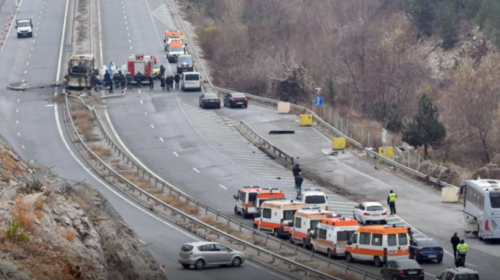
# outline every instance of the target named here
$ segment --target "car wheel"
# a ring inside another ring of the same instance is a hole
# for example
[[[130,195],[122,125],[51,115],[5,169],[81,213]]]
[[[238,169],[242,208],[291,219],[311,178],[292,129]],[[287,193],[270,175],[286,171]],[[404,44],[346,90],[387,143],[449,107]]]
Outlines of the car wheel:
[[[246,209],[242,209],[242,214],[243,218],[247,218],[247,214],[248,216]]]
[[[235,214],[237,215],[241,214],[240,213],[237,208],[237,206],[235,206],[234,209]]]
[[[197,270],[200,270],[204,268],[205,264],[206,263],[202,260],[198,260],[194,263],[196,264],[194,265]]]
[[[437,258],[437,263],[442,263],[443,259],[444,258],[439,258],[438,260]]]
[[[420,256],[419,258],[418,253],[414,253],[413,255],[413,259],[418,263],[420,263]]]
[[[189,264],[182,264],[183,268],[187,269],[191,266]]]
[[[235,257],[232,262],[232,266],[234,267],[238,267],[241,266],[242,261],[241,258],[237,257]]]
[[[353,262],[353,258],[351,254],[348,252],[346,254],[346,258],[347,262],[352,263]]]
[[[393,276],[393,280],[397,280],[399,279],[395,276]]]
[[[374,258],[374,260],[375,266],[380,267],[382,267],[382,262],[378,256]]]
[[[304,239],[302,239],[302,245],[304,249],[310,249],[310,245],[309,247],[306,243],[306,240]]]
[[[221,107],[220,103],[217,107],[217,109],[220,109]]]

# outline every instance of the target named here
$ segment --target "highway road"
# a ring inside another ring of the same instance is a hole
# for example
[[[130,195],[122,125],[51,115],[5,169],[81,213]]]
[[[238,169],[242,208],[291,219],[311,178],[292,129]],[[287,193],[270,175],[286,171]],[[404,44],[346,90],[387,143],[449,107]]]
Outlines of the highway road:
[[[198,92],[184,93],[177,90],[173,92],[161,92],[157,87],[154,91],[144,88],[131,90],[125,98],[106,101],[109,116],[124,145],[147,166],[162,178],[194,197],[215,208],[230,212],[235,205],[232,196],[240,186],[253,184],[268,186],[278,186],[286,192],[288,197],[293,197],[293,184],[289,171],[279,166],[252,146],[235,130],[234,125],[238,120],[245,120],[257,125],[261,123],[280,125],[294,120],[277,115],[274,110],[252,105],[247,109],[200,110],[197,106]],[[373,168],[370,164],[351,155],[347,155],[340,173],[356,183],[352,187],[359,187],[359,191],[372,200],[384,201],[388,188],[394,187],[400,195],[406,187],[411,188],[412,195],[400,200],[417,210],[431,208],[430,212],[413,212],[403,208],[399,215],[391,218],[391,223],[413,227],[417,237],[434,237],[450,252],[449,238],[454,231],[461,233],[461,215],[456,214],[460,209],[460,205],[442,206],[439,202],[439,195],[416,183],[381,170],[378,175],[370,173]],[[109,12],[103,18],[104,32],[109,32],[104,40],[106,61],[113,61],[118,65],[125,61],[127,56],[134,52],[157,55],[163,65],[167,64],[162,51],[163,30],[175,26],[162,0],[128,2],[123,5],[110,3],[103,4]],[[467,259],[470,266],[480,271],[482,279],[494,279],[500,271],[496,264],[498,260],[497,243],[484,243],[468,240],[473,245]],[[334,194],[329,194],[330,205],[337,212],[349,217],[356,202]],[[422,264],[430,278],[453,264],[452,257],[447,254],[442,264]],[[418,197],[430,196],[437,205],[418,205]],[[355,264],[376,274],[379,270],[368,264]],[[330,146],[320,135],[305,134],[305,137],[316,137],[322,145]],[[121,13],[126,16],[123,22],[110,20]],[[171,71],[175,72],[175,65],[171,64]],[[111,31],[125,29],[124,33]],[[449,212],[445,215],[435,214]]]
[[[3,138],[12,145],[25,161],[33,160],[50,168],[62,178],[78,181],[84,181],[96,187],[108,200],[111,204],[137,234],[140,240],[149,250],[158,263],[166,263],[168,279],[232,279],[281,278],[281,276],[265,270],[253,263],[248,262],[240,268],[207,269],[202,272],[182,269],[176,259],[181,244],[197,240],[197,237],[168,223],[154,215],[102,181],[83,160],[73,146],[62,122],[62,114],[63,104],[56,104],[52,101],[53,89],[44,89],[22,92],[0,89],[0,132]],[[23,80],[33,83],[45,83],[54,81],[56,76],[65,10],[65,1],[49,1],[23,0],[18,18],[32,18],[35,30],[33,38],[18,39],[14,29],[9,35],[8,40],[0,56],[0,81],[2,85]],[[2,8],[1,16],[13,8],[14,1],[7,1]]]

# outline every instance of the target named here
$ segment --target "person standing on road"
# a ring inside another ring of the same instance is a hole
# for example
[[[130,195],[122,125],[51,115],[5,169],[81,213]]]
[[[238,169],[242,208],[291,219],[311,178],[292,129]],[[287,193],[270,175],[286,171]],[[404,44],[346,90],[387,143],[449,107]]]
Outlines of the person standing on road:
[[[179,86],[180,76],[177,72],[174,77],[176,89],[179,89]]]
[[[165,91],[166,83],[165,77],[164,76],[160,76],[160,82],[162,90],[163,91]]]
[[[149,86],[151,92],[152,91],[154,87],[154,82],[152,76],[149,76],[148,78],[149,82]]]
[[[166,81],[167,91],[171,91],[170,90],[172,87],[173,80],[171,75],[169,76],[167,76]]]
[[[121,70],[123,75],[126,75],[128,72],[127,65],[124,63],[122,63]]]
[[[111,82],[111,76],[108,70],[107,69],[104,75],[104,85],[106,86],[110,84]]]
[[[390,192],[387,199],[387,203],[389,204],[390,210],[390,215],[395,215],[396,213],[396,206],[395,204],[397,196],[393,191],[394,190],[390,190]]]
[[[110,80],[110,82],[109,93],[113,93],[113,89],[114,85],[113,81]]]
[[[410,245],[414,245],[413,237],[413,233],[410,226],[409,228],[408,226],[408,233],[410,244]]]
[[[468,245],[465,243],[463,239],[459,242],[461,243],[457,245],[458,256],[463,259],[463,263],[465,266],[466,259],[466,255],[469,249]]]
[[[452,237],[451,237],[450,241],[452,244],[454,254],[455,262],[457,259],[457,247],[460,243],[460,239],[457,234],[456,231]]]
[[[165,72],[166,70],[164,66],[162,65],[164,64],[160,65],[160,71],[159,69],[160,75],[160,77],[164,77]]]
[[[295,178],[295,183],[297,194],[297,199],[300,199],[301,193],[301,186],[303,182],[303,177],[301,176],[301,172],[299,172]]]
[[[294,177],[296,177],[301,171],[300,166],[299,164],[295,164],[295,165],[292,170],[293,172]]]

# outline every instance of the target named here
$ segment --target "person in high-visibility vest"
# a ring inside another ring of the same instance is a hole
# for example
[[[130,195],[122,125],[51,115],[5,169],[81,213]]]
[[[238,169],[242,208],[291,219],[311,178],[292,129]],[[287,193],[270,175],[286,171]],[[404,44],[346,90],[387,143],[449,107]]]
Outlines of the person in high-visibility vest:
[[[457,249],[459,257],[461,257],[463,261],[464,265],[465,263],[466,255],[469,249],[468,245],[465,243],[463,239],[462,239],[460,243],[460,244],[457,245]]]
[[[396,213],[396,208],[395,204],[397,196],[391,189],[389,195],[387,199],[387,203],[389,204],[391,215],[395,215]]]

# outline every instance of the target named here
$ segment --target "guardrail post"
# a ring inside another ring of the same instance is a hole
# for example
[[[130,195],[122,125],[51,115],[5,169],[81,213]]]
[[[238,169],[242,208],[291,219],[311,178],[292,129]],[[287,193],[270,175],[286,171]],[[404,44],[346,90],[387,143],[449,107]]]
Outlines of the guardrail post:
[[[242,223],[240,221],[239,228],[239,232],[241,232],[242,227]]]
[[[216,215],[216,220],[217,222],[219,217],[219,213],[217,210]]]
[[[363,274],[363,279],[366,280],[367,274],[365,270]]]
[[[345,266],[344,274],[347,275],[348,273],[348,265]]]
[[[332,258],[328,257],[327,266],[328,269],[330,267],[330,263],[331,259]]]
[[[205,209],[205,215],[208,215],[208,206],[206,206]]]
[[[282,244],[283,242],[282,241],[284,240],[280,239],[279,242],[279,249],[282,249]]]
[[[311,249],[310,261],[312,262],[313,260],[314,253]]]
[[[227,222],[227,226],[229,229],[230,225],[230,220],[228,217]]]
[[[269,235],[267,233],[265,239],[265,244],[267,244],[268,238]]]
[[[297,255],[298,246],[296,245],[295,244],[294,254]]]

